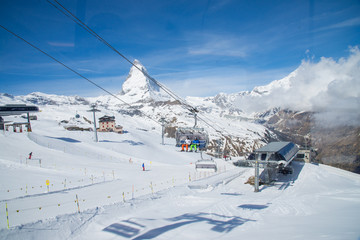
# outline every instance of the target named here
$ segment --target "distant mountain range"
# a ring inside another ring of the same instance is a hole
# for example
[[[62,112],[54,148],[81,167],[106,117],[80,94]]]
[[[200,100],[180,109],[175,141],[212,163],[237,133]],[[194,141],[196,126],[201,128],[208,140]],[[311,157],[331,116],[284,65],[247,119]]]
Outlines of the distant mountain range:
[[[255,87],[252,91],[246,91],[230,94],[220,93],[213,97],[187,97],[185,101],[200,111],[199,116],[198,127],[203,127],[209,132],[210,142],[207,152],[215,156],[219,148],[216,140],[222,139],[221,151],[232,156],[239,156],[252,151],[268,142],[282,140],[292,141],[303,146],[313,147],[317,153],[315,161],[336,166],[355,172],[360,173],[359,127],[355,124],[347,124],[334,125],[320,124],[317,117],[319,113],[311,107],[311,99],[318,96],[323,89],[308,89],[311,98],[303,93],[304,84],[298,84],[302,81],[308,83],[304,76],[304,67],[303,65],[283,79],[274,81],[267,85]],[[54,106],[59,108],[73,106],[97,104],[98,108],[106,110],[118,115],[132,117],[135,124],[144,124],[150,127],[153,123],[140,120],[149,117],[157,121],[163,116],[168,123],[166,129],[167,137],[173,137],[177,127],[194,127],[194,116],[178,101],[174,100],[145,75],[146,69],[139,61],[135,60],[126,80],[123,84],[121,92],[116,94],[119,100],[109,95],[87,98],[76,96],[67,96],[53,95],[37,92],[22,96],[14,96],[4,93],[0,93],[0,104],[19,103],[32,104],[45,107]],[[83,124],[89,124],[89,120],[85,119]],[[301,95],[302,101],[294,93]],[[62,120],[67,121],[65,115]],[[331,136],[331,140],[326,137]]]

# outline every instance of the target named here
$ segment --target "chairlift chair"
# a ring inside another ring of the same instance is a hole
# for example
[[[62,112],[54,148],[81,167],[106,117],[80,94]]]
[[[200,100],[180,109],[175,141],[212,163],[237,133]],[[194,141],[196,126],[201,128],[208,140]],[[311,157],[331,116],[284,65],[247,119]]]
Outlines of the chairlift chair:
[[[200,143],[198,147],[200,151],[206,149],[209,141],[208,133],[202,128],[193,128],[187,127],[189,128],[178,128],[176,131],[175,135],[176,141],[176,145],[177,147],[181,147],[184,143],[187,138],[188,138],[192,141],[196,139],[197,138],[198,139]]]
[[[195,167],[196,171],[212,171],[217,172],[217,166],[216,162],[212,159],[203,159],[202,154],[202,152],[200,152],[201,156],[201,160],[196,161],[195,163]]]

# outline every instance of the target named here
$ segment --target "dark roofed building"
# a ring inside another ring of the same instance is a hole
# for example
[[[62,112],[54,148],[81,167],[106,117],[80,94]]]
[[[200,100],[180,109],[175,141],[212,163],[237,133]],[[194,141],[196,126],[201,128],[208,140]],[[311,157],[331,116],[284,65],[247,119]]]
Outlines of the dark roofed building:
[[[123,133],[123,127],[121,126],[117,126],[115,123],[115,117],[113,116],[108,116],[106,115],[100,118],[99,119],[99,131],[104,132],[112,132]]]
[[[290,142],[272,142],[262,147],[254,151],[255,152],[251,155],[250,155],[249,159],[255,160],[259,160],[266,161],[264,160],[276,161],[280,161],[291,162],[296,155],[298,151],[298,148],[294,143]]]

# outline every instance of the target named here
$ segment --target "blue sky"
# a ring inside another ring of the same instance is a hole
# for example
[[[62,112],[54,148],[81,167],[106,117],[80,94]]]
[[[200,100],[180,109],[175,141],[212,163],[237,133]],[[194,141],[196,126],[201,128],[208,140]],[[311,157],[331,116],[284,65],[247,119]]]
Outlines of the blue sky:
[[[300,65],[302,60],[317,61],[322,57],[330,57],[337,59],[349,55],[349,46],[360,46],[360,1],[319,1],[315,0],[289,1],[248,1],[232,0],[212,1],[184,0],[170,1],[74,0],[59,0],[59,2],[76,15],[119,51],[131,60],[138,59],[147,69],[150,75],[170,88],[181,96],[213,96],[220,92],[232,93],[251,89],[255,86],[263,85],[286,76]],[[19,35],[85,76],[113,93],[119,92],[131,65],[73,22],[45,0],[18,0],[10,1],[0,0],[0,24]],[[16,95],[24,95],[37,91],[52,94],[90,96],[106,94],[65,68],[0,28],[0,92]]]

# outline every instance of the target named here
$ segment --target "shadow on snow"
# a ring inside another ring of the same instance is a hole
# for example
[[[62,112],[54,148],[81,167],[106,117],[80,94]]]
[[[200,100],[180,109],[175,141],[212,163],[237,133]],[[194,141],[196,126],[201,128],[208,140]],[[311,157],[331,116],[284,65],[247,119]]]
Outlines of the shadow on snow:
[[[66,142],[75,143],[79,143],[82,142],[75,139],[63,137],[54,137],[46,136],[49,138],[61,140]]]
[[[100,140],[100,142],[113,143],[127,143],[134,146],[139,145],[143,145],[145,144],[141,142],[137,142],[130,140],[116,141],[106,140]]]
[[[240,208],[252,210],[260,210],[264,209],[268,207],[267,205],[251,204],[243,204],[239,206],[238,207]]]
[[[205,222],[213,226],[210,230],[221,233],[232,231],[235,228],[240,226],[246,222],[256,220],[247,219],[235,216],[226,216],[217,214],[201,213],[195,214],[184,214],[180,216],[172,218],[166,219],[171,224],[166,225],[156,228],[150,230],[132,239],[136,240],[147,239],[153,239],[165,233],[183,226],[195,223]],[[134,237],[140,233],[145,226],[139,224],[132,221],[127,220],[120,223],[116,223],[112,224],[102,230],[109,232],[125,237],[129,238]]]
[[[221,193],[221,195],[235,196],[240,196],[244,194],[236,193]]]

